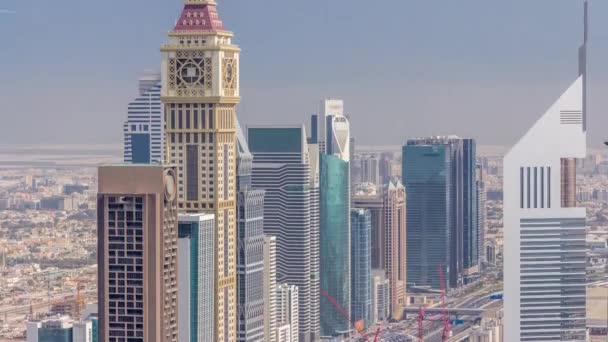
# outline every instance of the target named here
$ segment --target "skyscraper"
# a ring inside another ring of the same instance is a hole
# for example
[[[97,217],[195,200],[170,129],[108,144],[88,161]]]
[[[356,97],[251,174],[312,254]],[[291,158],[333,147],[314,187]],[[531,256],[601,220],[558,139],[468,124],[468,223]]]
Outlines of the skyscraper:
[[[390,282],[390,303],[391,317],[398,320],[401,319],[403,308],[407,305],[406,290],[406,267],[408,260],[407,256],[406,229],[406,191],[401,182],[397,180],[393,180],[386,185],[383,195],[384,231],[384,248],[385,256],[384,267],[387,276]]]
[[[238,332],[238,340],[251,342],[264,341],[264,252],[264,233],[263,229],[264,219],[264,190],[254,190],[251,185],[253,157],[250,152],[245,137],[237,122],[237,211],[238,233],[237,256]]]
[[[379,160],[377,156],[372,155],[370,156],[365,156],[361,158],[361,182],[367,183],[378,184],[383,184],[380,177],[380,167]]]
[[[278,127],[248,127],[248,141],[250,150],[254,157],[252,184],[254,188],[266,191],[264,206],[264,233],[277,237],[277,282],[298,286],[299,294],[299,341],[317,341],[319,337],[319,278],[318,245],[319,241],[318,190],[318,150],[307,142],[306,132],[303,125]]]
[[[147,72],[139,79],[139,95],[128,107],[128,115],[123,127],[124,137],[124,161],[130,163],[159,163],[163,161],[164,149],[164,129],[162,112],[160,98],[161,89],[160,74],[152,72]]]
[[[373,269],[371,278],[372,288],[371,303],[372,301],[372,322],[376,322],[388,320],[390,316],[390,281],[386,276],[386,272],[382,269]]]
[[[122,166],[103,166],[99,168],[97,209],[98,215],[98,279],[99,341],[112,341],[115,336],[130,336],[133,341],[178,342],[178,314],[177,261],[178,255],[177,175],[175,167],[151,165],[128,165]]]
[[[584,41],[579,51],[579,74],[577,79],[512,148],[504,158],[504,252],[505,310],[504,323],[505,341],[585,341],[586,336],[586,250],[585,246],[586,230],[586,209],[576,207],[575,198],[576,180],[574,158],[584,158],[586,153],[586,64],[588,29],[588,2],[584,1]]]
[[[169,36],[169,42],[161,47],[162,63],[162,85],[161,100],[164,104],[166,128],[166,160],[177,166],[179,210],[186,212],[205,212],[215,214],[215,244],[216,266],[214,271],[215,285],[215,340],[235,341],[237,329],[236,256],[237,252],[236,181],[236,106],[239,102],[239,48],[232,43],[233,34],[226,30],[218,14],[214,0],[186,0],[181,14]]]
[[[298,289],[296,286],[285,284],[279,284],[277,287],[277,312],[276,314],[278,330],[287,330],[282,327],[288,326],[289,336],[282,337],[279,333],[277,337],[277,342],[298,342]]]
[[[178,279],[179,337],[180,341],[192,342],[213,340],[214,332],[214,302],[215,284],[213,274],[213,270],[215,266],[214,255],[214,230],[215,226],[213,214],[179,214],[178,243]]]
[[[320,317],[321,325],[321,335],[329,337],[342,335],[350,331],[350,323],[343,316],[336,304],[350,313],[351,290],[350,279],[350,146],[350,129],[349,122],[343,111],[343,101],[333,99],[321,100],[319,115],[311,119],[311,129],[316,130],[320,154],[319,158],[320,172],[320,252],[321,290],[325,295],[321,297]],[[314,134],[309,141],[313,143]],[[326,298],[330,297],[335,303]]]
[[[408,240],[407,238],[408,280],[411,284],[440,288],[438,267],[441,266],[446,277],[447,287],[456,287],[473,278],[478,270],[477,239],[477,202],[475,150],[475,142],[471,139],[463,139],[453,136],[447,137],[435,137],[409,140],[403,148],[402,168],[403,178],[408,193],[407,212]]]
[[[263,281],[264,305],[264,334],[266,342],[276,342],[277,326],[276,312],[277,308],[276,289],[277,284],[276,279],[276,237],[272,236],[264,236],[264,277]]]
[[[486,260],[485,253],[485,245],[486,213],[487,212],[486,207],[486,188],[484,178],[484,171],[482,165],[478,163],[477,166],[476,180],[477,192],[476,201],[477,199],[477,235],[478,241],[477,245],[478,249],[478,256],[481,267],[481,262]]]
[[[368,195],[356,195],[353,199],[353,207],[367,210],[370,212],[371,232],[371,267],[374,269],[384,269],[385,257],[385,241],[384,206],[383,190],[379,190],[376,194]]]
[[[370,326],[375,322],[372,322],[372,315],[371,292],[372,288],[371,281],[371,213],[369,210],[352,208],[351,211],[351,284],[352,288],[351,305],[351,321],[363,320],[366,328]]]
[[[480,274],[480,240],[478,207],[479,203],[477,198],[478,194],[477,164],[476,157],[476,145],[474,139],[463,139],[462,166],[462,179],[463,191],[462,195],[463,227],[462,251],[463,255],[463,280],[465,284],[477,279]]]

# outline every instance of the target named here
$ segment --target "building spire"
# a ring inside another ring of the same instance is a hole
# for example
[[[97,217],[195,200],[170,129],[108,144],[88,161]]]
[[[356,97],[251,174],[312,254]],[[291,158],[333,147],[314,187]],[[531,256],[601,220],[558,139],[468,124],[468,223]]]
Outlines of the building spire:
[[[588,14],[588,0],[584,0],[584,29],[583,34],[584,34],[582,46],[579,49],[579,74],[582,78],[583,84],[583,131],[586,131],[587,125],[587,48],[589,31],[588,24],[589,19]]]

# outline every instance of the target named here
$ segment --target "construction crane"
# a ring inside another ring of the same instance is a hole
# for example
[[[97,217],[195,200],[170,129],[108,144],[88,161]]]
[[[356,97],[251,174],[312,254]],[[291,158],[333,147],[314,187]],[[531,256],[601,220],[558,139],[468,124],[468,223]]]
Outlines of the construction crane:
[[[440,263],[439,268],[440,285],[441,293],[442,315],[443,324],[444,326],[442,336],[442,341],[445,342],[450,336],[451,331],[449,318],[447,312],[445,301],[445,291],[444,280],[442,266]]]
[[[357,332],[361,336],[365,342],[369,342],[368,336],[365,333],[364,320],[358,320],[353,322],[349,315],[347,311],[339,305],[336,300],[325,291],[321,290],[320,292],[322,296],[326,298],[336,309],[353,327]],[[378,342],[378,338],[380,333],[380,327],[376,331],[373,342]]]
[[[442,309],[441,316],[441,320],[443,324],[442,339],[443,342],[447,341],[451,334],[451,329],[450,322],[445,302],[445,292],[444,279],[442,267],[441,263],[438,267],[440,284],[441,296],[441,303]],[[418,329],[418,341],[423,342],[424,336],[424,329],[423,320],[430,320],[425,317],[425,307],[421,305],[417,319]]]

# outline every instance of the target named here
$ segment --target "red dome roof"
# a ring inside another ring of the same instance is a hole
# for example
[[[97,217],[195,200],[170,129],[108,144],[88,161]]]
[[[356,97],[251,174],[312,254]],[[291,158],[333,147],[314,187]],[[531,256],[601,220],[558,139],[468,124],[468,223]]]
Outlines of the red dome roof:
[[[215,4],[210,4],[186,4],[180,17],[173,31],[224,31],[224,26],[220,18]]]

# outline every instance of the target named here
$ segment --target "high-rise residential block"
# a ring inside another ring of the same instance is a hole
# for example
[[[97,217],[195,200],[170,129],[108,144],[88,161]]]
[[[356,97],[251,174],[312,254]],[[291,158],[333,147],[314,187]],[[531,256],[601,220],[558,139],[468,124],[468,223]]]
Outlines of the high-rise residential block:
[[[282,342],[288,341],[293,342],[298,342],[298,289],[296,286],[285,284],[279,284],[277,288],[276,315],[278,331],[276,342]],[[285,337],[282,332],[285,326],[289,326],[289,335]]]
[[[352,288],[351,305],[351,321],[363,321],[365,328],[370,326],[375,322],[372,322],[372,312],[371,293],[372,289],[371,280],[371,211],[364,209],[357,209],[353,208],[351,211],[351,284]]]
[[[304,125],[276,127],[248,127],[248,144],[253,157],[253,171],[252,184],[255,189],[265,190],[264,211],[264,234],[276,236],[277,242],[277,282],[298,286],[299,295],[299,341],[315,341],[319,339],[319,256],[318,252],[319,240],[319,175],[318,150],[315,145],[308,144]]]
[[[98,173],[98,198],[97,202],[98,222],[98,295],[99,317],[99,341],[117,342],[120,336],[130,336],[131,341],[162,342],[178,342],[178,290],[177,286],[178,268],[177,261],[178,255],[177,172],[174,166],[146,165],[122,165],[118,166],[100,166]]]
[[[178,313],[179,320],[178,324],[180,341],[191,342],[213,340],[214,332],[214,301],[215,284],[213,274],[213,270],[215,266],[214,246],[215,226],[213,214],[180,214],[178,230]]]
[[[264,342],[264,270],[266,266],[264,262],[264,190],[254,190],[251,185],[253,157],[250,152],[245,137],[237,124],[237,221],[238,233],[237,262],[238,328],[237,337],[239,341],[256,342]]]
[[[576,207],[576,177],[575,158],[584,158],[586,153],[587,109],[586,63],[588,30],[588,2],[584,1],[584,41],[579,51],[579,73],[577,79],[511,149],[505,156],[503,161],[504,217],[504,337],[505,341],[586,341],[586,209]]]
[[[141,163],[145,164],[154,163],[159,163],[163,161],[165,147],[164,143],[165,139],[163,111],[160,99],[161,87],[161,79],[159,73],[147,72],[139,79],[139,93],[137,98],[128,105],[128,115],[123,127],[124,139],[124,161],[130,163]]]
[[[391,317],[398,320],[401,319],[403,310],[407,303],[406,292],[406,276],[407,254],[406,233],[406,190],[398,179],[388,182],[383,193],[384,233],[384,261],[384,267],[387,276],[390,282],[390,305]]]
[[[277,254],[277,239],[273,236],[265,236],[263,249],[264,257],[264,275],[263,284],[264,308],[264,341],[269,342],[275,342],[277,334],[277,294],[276,290],[277,286],[276,260]]]
[[[213,213],[215,217],[215,263],[214,276],[216,285],[214,297],[215,307],[215,341],[236,341],[237,325],[237,227],[236,208],[237,202],[236,179],[236,107],[239,102],[239,47],[232,43],[233,34],[225,28],[218,14],[215,0],[186,0],[181,14],[174,28],[168,35],[169,42],[161,47],[162,63],[162,83],[161,100],[164,106],[166,129],[166,160],[177,166],[179,211],[194,213],[200,212]]]
[[[441,266],[447,282],[446,287],[456,287],[476,277],[479,269],[478,244],[478,231],[475,147],[475,142],[471,139],[463,139],[453,136],[409,140],[403,148],[402,169],[404,183],[408,193],[407,210],[408,237],[407,242],[407,276],[410,284],[440,288],[438,268]]]
[[[391,314],[390,309],[390,281],[386,276],[385,270],[381,269],[373,269],[371,277],[371,286],[372,290],[371,292],[372,314],[371,319],[374,323],[388,320]]]

